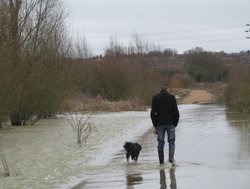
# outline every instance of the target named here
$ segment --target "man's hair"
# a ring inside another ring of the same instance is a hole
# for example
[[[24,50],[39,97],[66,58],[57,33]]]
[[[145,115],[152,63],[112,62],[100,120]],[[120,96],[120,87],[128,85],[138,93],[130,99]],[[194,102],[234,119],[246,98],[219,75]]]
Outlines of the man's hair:
[[[161,85],[161,89],[163,89],[167,90],[168,87],[166,83],[162,83]]]

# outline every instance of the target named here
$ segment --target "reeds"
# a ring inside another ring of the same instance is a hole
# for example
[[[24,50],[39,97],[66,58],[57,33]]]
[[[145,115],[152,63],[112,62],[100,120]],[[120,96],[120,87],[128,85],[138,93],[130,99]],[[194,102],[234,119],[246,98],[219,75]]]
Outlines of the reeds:
[[[5,177],[13,176],[17,176],[21,174],[20,173],[18,170],[19,169],[13,168],[12,169],[4,155],[2,154],[0,155],[3,167],[3,171],[2,175]],[[1,169],[0,171],[1,173]]]
[[[10,176],[10,172],[8,164],[4,156],[2,154],[1,157],[3,168],[4,170],[3,175],[6,177]]]

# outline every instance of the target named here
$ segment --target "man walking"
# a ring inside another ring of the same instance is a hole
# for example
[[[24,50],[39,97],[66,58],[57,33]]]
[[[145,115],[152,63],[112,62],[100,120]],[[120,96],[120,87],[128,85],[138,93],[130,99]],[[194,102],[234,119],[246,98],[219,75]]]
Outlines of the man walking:
[[[167,135],[169,146],[169,162],[174,163],[175,141],[175,128],[177,125],[179,121],[179,112],[175,96],[169,93],[168,93],[166,84],[161,85],[161,89],[160,93],[154,96],[153,96],[152,100],[151,109],[151,119],[154,127],[154,131],[157,135],[158,145],[158,153],[160,165],[164,163],[164,153],[165,137],[165,133],[167,130]]]

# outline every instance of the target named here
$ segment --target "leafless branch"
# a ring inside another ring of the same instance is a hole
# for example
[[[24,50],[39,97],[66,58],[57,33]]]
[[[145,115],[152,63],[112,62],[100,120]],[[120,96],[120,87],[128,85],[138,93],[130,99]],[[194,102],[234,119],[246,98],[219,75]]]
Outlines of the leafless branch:
[[[77,140],[77,144],[81,147],[81,146],[83,142],[86,144],[86,142],[91,133],[96,129],[93,124],[93,123],[90,122],[92,117],[93,117],[94,113],[95,112],[90,112],[90,113],[86,115],[85,113],[81,112],[80,114],[70,113],[70,117],[69,117],[68,121],[73,130],[76,135]]]

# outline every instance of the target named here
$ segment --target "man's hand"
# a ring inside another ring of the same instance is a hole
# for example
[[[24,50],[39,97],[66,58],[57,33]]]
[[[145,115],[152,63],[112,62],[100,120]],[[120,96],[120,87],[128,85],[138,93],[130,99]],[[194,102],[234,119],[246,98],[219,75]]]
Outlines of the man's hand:
[[[155,128],[153,128],[154,135],[157,136],[157,129]]]

